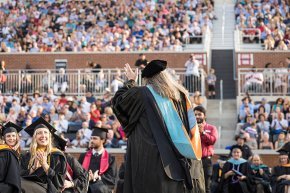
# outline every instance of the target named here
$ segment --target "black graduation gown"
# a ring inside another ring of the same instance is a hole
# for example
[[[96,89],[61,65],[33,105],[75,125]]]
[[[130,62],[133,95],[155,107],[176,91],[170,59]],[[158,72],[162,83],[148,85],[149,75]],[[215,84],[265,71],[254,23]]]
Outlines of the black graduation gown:
[[[36,171],[31,174],[29,174],[30,170],[28,167],[29,162],[30,158],[30,152],[25,153],[21,157],[21,176],[24,183],[25,181],[25,187],[22,187],[23,191],[27,191],[23,193],[28,193],[33,190],[34,187],[40,193],[61,193],[64,183],[66,171],[66,160],[64,154],[59,150],[56,151],[53,151],[50,156],[50,167],[48,171],[48,174],[45,173],[42,167],[38,168]]]
[[[282,180],[277,181],[277,178],[282,175],[290,175],[290,167],[278,166],[277,166],[272,169],[272,187],[273,193],[283,193],[285,192],[284,189],[286,185],[290,185],[290,180],[280,179]]]
[[[107,170],[101,175],[101,180],[94,182],[90,182],[89,185],[89,192],[94,193],[107,193],[111,192],[112,189],[113,191],[116,181],[117,171],[117,167],[115,159],[115,157],[109,154],[109,166]],[[92,170],[93,173],[97,171],[98,170],[100,171],[101,154],[97,156],[92,155],[89,167],[89,170]],[[84,153],[80,155],[79,159],[79,163],[82,164],[84,160],[86,153]]]
[[[0,147],[0,193],[21,193],[20,172],[19,164],[18,155],[14,150],[6,148],[1,148],[1,146],[4,147],[2,144]]]
[[[167,193],[204,192],[204,188],[203,171],[201,161],[194,161],[186,159],[178,153],[174,146],[168,133],[160,111],[151,93],[147,87],[134,87],[134,81],[128,81],[123,88],[119,89],[112,100],[114,113],[122,125],[128,138],[128,142],[125,171],[124,184],[124,193]],[[185,103],[185,99],[183,103],[174,103],[186,128],[189,128],[188,124]],[[193,185],[193,189],[185,188],[185,183]]]
[[[67,162],[71,168],[73,172],[73,176],[71,176],[73,180],[74,186],[74,188],[65,189],[62,193],[85,193],[87,192],[88,184],[88,175],[87,171],[84,170],[81,165],[76,158],[69,154],[65,153],[66,158]]]
[[[222,192],[225,193],[252,193],[253,191],[252,181],[251,174],[251,168],[249,163],[247,162],[238,165],[234,165],[234,167],[233,169],[233,164],[227,161],[224,165],[222,173],[222,183],[221,181],[222,187]],[[242,181],[237,181],[235,184],[234,181],[237,180],[237,175],[231,176],[226,179],[224,178],[224,174],[231,170],[235,169],[242,173],[243,175],[247,177],[246,179]]]
[[[258,185],[261,185],[264,190],[264,193],[270,193],[271,191],[270,184],[271,176],[269,168],[265,165],[261,165],[258,167],[252,168],[251,177],[252,175],[253,183],[255,184],[255,188],[254,192],[257,192]],[[263,171],[263,174],[261,175],[258,170],[260,167]]]
[[[222,173],[222,169],[218,163],[215,163],[213,166],[213,170],[212,174],[213,173],[211,181],[211,192],[214,193],[220,193],[221,189],[221,181]]]

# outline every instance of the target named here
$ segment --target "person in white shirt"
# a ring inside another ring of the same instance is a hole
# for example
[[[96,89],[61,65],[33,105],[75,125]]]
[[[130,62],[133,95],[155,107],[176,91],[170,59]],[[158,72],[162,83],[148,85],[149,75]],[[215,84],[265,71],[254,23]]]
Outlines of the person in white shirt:
[[[193,54],[191,54],[189,60],[187,60],[185,64],[186,70],[185,75],[186,73],[185,87],[190,91],[188,92],[193,92],[199,77],[200,77],[199,68],[199,61],[195,59],[195,55]]]
[[[257,68],[253,67],[251,72],[247,73],[245,76],[245,83],[244,87],[246,92],[251,91],[257,93],[262,92],[263,81],[264,81],[263,77],[263,73],[261,72],[256,71],[256,69]]]
[[[288,121],[285,119],[284,118],[284,114],[281,112],[280,111],[277,115],[277,119],[276,117],[272,122],[271,127],[273,130],[273,142],[277,141],[278,137],[278,136],[282,131],[287,129],[288,125]]]
[[[82,123],[82,129],[81,129],[78,131],[82,134],[83,138],[83,141],[86,143],[88,143],[90,140],[92,132],[93,131],[89,129],[89,123],[86,121]]]
[[[65,120],[65,116],[62,112],[60,113],[59,114],[59,120],[55,121],[54,124],[55,122],[55,127],[57,131],[58,134],[65,133],[67,133],[68,127],[68,122],[69,121]]]
[[[80,103],[82,104],[80,104],[82,107],[82,109],[84,113],[89,113],[90,112],[90,108],[91,104],[87,102],[86,98],[84,95],[81,99]]]

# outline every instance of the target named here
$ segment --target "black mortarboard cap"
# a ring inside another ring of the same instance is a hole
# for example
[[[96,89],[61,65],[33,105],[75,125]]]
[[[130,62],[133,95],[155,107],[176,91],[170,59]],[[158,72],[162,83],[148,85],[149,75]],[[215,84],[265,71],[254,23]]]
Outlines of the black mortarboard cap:
[[[25,131],[32,137],[35,131],[36,130],[40,128],[47,128],[52,134],[55,133],[56,129],[50,124],[41,117],[39,118],[34,122],[32,124],[25,128]]]
[[[67,141],[59,136],[55,134],[53,134],[53,140],[55,147],[61,150],[61,151],[65,151],[65,147],[67,146]]]
[[[23,128],[17,125],[12,122],[8,122],[5,124],[1,126],[3,126],[2,129],[2,134],[3,136],[8,133],[14,132],[19,133]]]
[[[102,139],[106,139],[107,137],[108,129],[105,128],[93,127],[91,136],[98,136]]]
[[[218,159],[219,160],[223,161],[227,161],[229,159],[227,155],[220,155]]]
[[[241,149],[239,150],[243,151],[242,147],[239,145],[234,145],[231,147],[231,151],[232,153],[233,149]]]
[[[280,149],[276,151],[281,155],[288,155],[289,157],[289,152],[284,149]]]
[[[166,69],[167,65],[167,61],[161,60],[151,60],[153,61],[149,62],[143,70],[142,73],[142,78],[150,78],[157,74]]]
[[[279,150],[276,151],[278,152],[282,150],[285,151],[290,152],[290,142],[285,143]]]

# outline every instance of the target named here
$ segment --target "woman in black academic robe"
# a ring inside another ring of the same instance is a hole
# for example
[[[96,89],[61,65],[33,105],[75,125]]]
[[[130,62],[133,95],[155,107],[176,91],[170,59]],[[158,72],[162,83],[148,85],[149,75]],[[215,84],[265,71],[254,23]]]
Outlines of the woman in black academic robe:
[[[18,128],[16,129],[13,127],[9,127],[7,124],[7,127],[2,126],[2,133],[5,144],[0,145],[0,192],[7,193],[21,193],[20,177],[19,160],[19,143]],[[19,131],[22,129],[21,127]]]
[[[233,145],[231,151],[232,158],[227,161],[224,165],[222,173],[222,181],[221,183],[223,187],[222,188],[222,192],[225,193],[250,193],[254,191],[252,191],[251,178],[251,169],[250,165],[246,160],[242,158],[242,150],[240,146],[236,145]]]
[[[125,83],[125,86],[117,91],[112,101],[114,113],[122,125],[128,139],[127,154],[125,166],[124,183],[124,193],[174,193],[205,192],[202,164],[199,160],[188,159],[184,156],[182,156],[175,146],[171,138],[167,127],[164,122],[164,118],[153,95],[148,87],[136,87],[136,76],[132,75],[132,71],[128,64],[125,66],[126,75],[129,81]],[[188,116],[187,111],[186,94],[180,90],[180,100],[174,100],[174,107],[185,129],[189,134],[189,118],[194,118]],[[142,72],[142,77],[145,77],[148,82],[150,78],[146,74],[149,68],[156,66],[158,71],[152,76],[162,79],[160,76],[168,76],[165,71],[159,72],[158,67],[162,66],[163,71],[165,69],[164,65],[159,63],[167,63],[164,61],[155,60],[150,62]],[[164,80],[160,81],[164,87],[168,88],[169,82]],[[173,82],[170,83],[172,88]]]
[[[290,192],[290,165],[288,155],[289,153],[283,150],[278,153],[280,153],[279,158],[279,165],[274,167],[272,170],[272,187],[273,193],[286,193]]]
[[[25,129],[27,133],[33,136],[29,152],[25,153],[21,158],[21,184],[23,193],[60,193],[63,189],[66,170],[66,160],[64,154],[58,149],[52,147],[52,141],[51,136],[55,129],[46,122],[45,126],[41,121],[38,120],[32,124]]]

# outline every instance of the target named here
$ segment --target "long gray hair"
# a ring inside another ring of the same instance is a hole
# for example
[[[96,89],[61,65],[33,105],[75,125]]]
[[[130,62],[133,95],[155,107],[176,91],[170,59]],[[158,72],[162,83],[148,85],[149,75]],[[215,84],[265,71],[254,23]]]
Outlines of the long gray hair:
[[[185,93],[183,94],[188,95],[188,91],[181,85],[176,81],[173,78],[171,74],[169,74],[167,70],[165,70],[157,74],[150,78],[144,78],[145,85],[151,85],[156,92],[162,96],[167,98],[172,99],[176,101],[180,101],[181,97],[180,96],[180,92]]]

